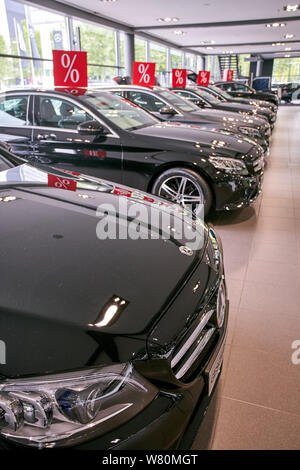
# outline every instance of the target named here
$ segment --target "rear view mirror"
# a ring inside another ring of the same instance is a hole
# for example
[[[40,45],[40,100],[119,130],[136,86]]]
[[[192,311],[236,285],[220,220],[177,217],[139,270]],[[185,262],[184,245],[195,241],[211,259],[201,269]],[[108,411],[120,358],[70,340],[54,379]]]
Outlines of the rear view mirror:
[[[106,135],[109,131],[97,121],[95,120],[90,120],[92,121],[87,121],[82,123],[78,125],[77,130],[80,135]]]
[[[176,110],[173,107],[169,106],[164,106],[160,109],[159,113],[165,115],[165,114],[169,115],[173,115],[177,114]]]

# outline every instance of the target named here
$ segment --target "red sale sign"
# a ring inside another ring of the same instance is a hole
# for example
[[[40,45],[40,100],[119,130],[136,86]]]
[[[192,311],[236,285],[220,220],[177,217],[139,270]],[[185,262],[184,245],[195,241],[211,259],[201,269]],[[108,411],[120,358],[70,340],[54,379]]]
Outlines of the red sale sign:
[[[225,69],[223,72],[223,80],[226,81],[232,81],[233,79],[234,72],[233,70]]]
[[[72,191],[76,191],[77,187],[77,182],[73,180],[57,176],[52,174],[48,174],[48,185],[49,187],[53,187],[57,189],[60,189]]]
[[[185,88],[186,86],[186,81],[187,73],[186,69],[172,69],[172,87],[175,88]]]
[[[54,83],[55,87],[82,87],[87,88],[87,52],[75,51],[71,51],[53,50],[53,65]]]
[[[210,75],[210,71],[199,71],[198,73],[197,80],[197,84],[203,86],[207,86],[209,85]]]
[[[133,62],[132,84],[147,87],[151,87],[155,85],[155,63],[143,62]]]

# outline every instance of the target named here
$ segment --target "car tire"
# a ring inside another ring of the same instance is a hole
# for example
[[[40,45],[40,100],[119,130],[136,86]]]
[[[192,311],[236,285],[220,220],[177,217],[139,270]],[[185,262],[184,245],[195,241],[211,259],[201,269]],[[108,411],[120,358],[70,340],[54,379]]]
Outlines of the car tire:
[[[152,193],[169,200],[187,207],[187,204],[192,204],[194,213],[198,214],[197,207],[197,202],[204,205],[204,215],[206,216],[209,212],[212,206],[213,198],[212,192],[207,182],[196,172],[190,169],[184,168],[174,168],[167,170],[160,174],[152,186]]]

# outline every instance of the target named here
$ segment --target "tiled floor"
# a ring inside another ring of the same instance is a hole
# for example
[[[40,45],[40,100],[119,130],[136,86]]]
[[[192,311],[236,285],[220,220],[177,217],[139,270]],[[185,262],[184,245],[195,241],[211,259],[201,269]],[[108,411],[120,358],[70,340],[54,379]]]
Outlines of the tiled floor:
[[[263,193],[253,206],[239,213],[223,214],[213,220],[223,240],[228,289],[231,306],[229,328],[225,354],[224,370],[218,387],[213,416],[209,411],[206,419],[214,423],[211,427],[212,436],[208,447],[212,449],[300,449],[300,365],[294,365],[291,360],[293,351],[291,345],[294,340],[300,340],[300,108],[284,107],[279,110],[277,123],[273,134],[270,158],[265,174]],[[193,449],[202,448],[200,432],[193,445]]]

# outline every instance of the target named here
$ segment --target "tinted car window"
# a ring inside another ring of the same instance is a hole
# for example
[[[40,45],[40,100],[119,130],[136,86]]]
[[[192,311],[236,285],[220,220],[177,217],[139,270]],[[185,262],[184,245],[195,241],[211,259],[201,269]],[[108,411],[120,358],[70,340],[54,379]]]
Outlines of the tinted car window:
[[[17,96],[5,96],[0,98],[0,125],[24,126],[28,123],[27,118],[28,112],[28,107],[29,97],[25,95],[19,95]]]
[[[86,95],[81,97],[88,105],[92,106],[95,110],[121,129],[129,131],[139,129],[157,124],[159,121],[148,113],[126,99],[120,97],[110,93],[104,92],[106,93],[95,93]]]
[[[195,96],[195,95],[185,91],[179,90],[175,93],[182,97],[187,99],[195,103],[199,102],[200,98],[200,97]]]
[[[234,84],[230,83],[226,84],[222,84],[220,86],[219,84],[220,88],[227,90],[228,92],[235,91],[235,87]]]
[[[164,91],[160,91],[160,95],[169,101],[169,103],[170,103],[181,111],[184,112],[189,112],[198,111],[198,107],[192,103],[178,96],[174,93],[166,90],[162,90]]]
[[[51,127],[69,129],[76,129],[78,125],[86,121],[94,120],[93,118],[81,108],[66,100],[55,98],[40,96],[40,106],[38,118],[38,125],[45,127]]]
[[[136,91],[128,91],[127,93],[129,101],[130,100],[139,106],[151,112],[159,112],[162,107],[166,106],[166,103],[160,100],[155,96],[147,93]]]

